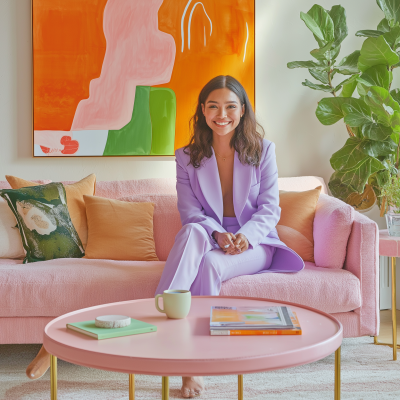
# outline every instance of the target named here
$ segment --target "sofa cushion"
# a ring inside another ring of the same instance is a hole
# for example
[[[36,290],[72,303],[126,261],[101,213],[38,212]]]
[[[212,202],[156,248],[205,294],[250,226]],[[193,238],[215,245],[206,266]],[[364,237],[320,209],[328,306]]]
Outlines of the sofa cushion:
[[[12,188],[8,182],[9,181],[0,181],[0,189],[10,189]],[[45,184],[53,182],[50,180],[32,180],[32,182],[34,182],[38,184]]]
[[[305,261],[314,262],[314,252],[313,225],[316,206],[322,187],[320,186],[311,190],[298,192],[288,191],[279,191],[279,205],[281,209],[281,214],[280,219],[276,227],[280,240],[293,250]]]
[[[121,201],[134,202],[149,202],[154,203],[154,217],[153,221],[154,231],[154,238],[157,255],[160,261],[166,261],[169,253],[173,245],[177,234],[182,227],[179,212],[177,206],[177,198],[176,194],[139,194],[134,196],[120,198]]]
[[[316,267],[314,263],[306,262],[303,270],[297,273],[264,273],[237,277],[225,282],[222,286],[220,295],[233,296],[244,296],[265,298],[293,302],[312,307],[330,313],[348,312],[361,307],[361,299],[360,282],[358,278],[350,272],[342,269],[332,269]]]
[[[0,262],[0,317],[50,316],[54,317],[79,309],[106,303],[136,299],[153,298],[165,263],[160,261],[142,262],[83,259],[58,259],[30,264],[18,264],[18,260],[9,260],[8,264]],[[341,269],[324,269],[307,262],[305,269],[298,273],[267,273],[237,277],[223,283],[221,295],[250,296],[290,301],[310,306],[329,313],[348,312],[361,306],[360,281],[351,272]]]
[[[95,174],[92,174],[79,181],[66,185],[64,184],[66,193],[68,209],[72,222],[76,230],[84,248],[86,248],[87,238],[87,224],[86,219],[85,204],[83,199],[83,195],[95,195],[96,179]],[[38,182],[33,181],[29,181],[12,176],[6,175],[6,178],[14,190],[24,187],[34,186]]]
[[[29,264],[18,264],[12,259],[9,264],[0,263],[0,317],[50,316],[54,317],[69,312],[83,308],[101,304],[127,300],[153,297],[163,270],[164,262],[156,261],[139,262],[135,261],[122,261],[87,259],[59,259]]]
[[[137,203],[129,203],[113,199],[104,198],[95,196],[84,196],[87,217],[88,231],[88,239],[85,258],[96,259],[101,259],[143,261],[158,261],[155,251],[155,247],[153,229],[153,222],[154,204],[149,202]]]
[[[0,196],[6,200],[18,223],[18,227],[21,235],[23,246],[26,252],[24,263],[28,263],[53,259],[58,258],[81,258],[84,254],[82,244],[74,227],[71,221],[67,207],[65,190],[63,184],[54,182],[44,185],[38,185],[30,187],[24,187],[20,189],[6,189],[0,190]]]
[[[355,212],[353,208],[349,205],[340,200],[330,196],[325,195],[321,195],[317,204],[314,222],[314,254],[315,264],[320,267],[329,268],[343,268],[346,255],[348,241],[352,228]]]
[[[4,199],[0,197],[0,259],[3,258],[22,258],[26,255],[23,247],[20,233],[18,228],[16,219],[13,213],[7,203]]]

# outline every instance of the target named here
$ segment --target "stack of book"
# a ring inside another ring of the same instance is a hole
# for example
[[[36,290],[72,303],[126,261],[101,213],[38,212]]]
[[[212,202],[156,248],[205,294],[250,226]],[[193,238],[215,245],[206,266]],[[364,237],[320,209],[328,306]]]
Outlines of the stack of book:
[[[215,336],[228,335],[301,335],[302,331],[296,313],[286,306],[256,307],[233,307],[211,306],[210,329],[210,334]]]

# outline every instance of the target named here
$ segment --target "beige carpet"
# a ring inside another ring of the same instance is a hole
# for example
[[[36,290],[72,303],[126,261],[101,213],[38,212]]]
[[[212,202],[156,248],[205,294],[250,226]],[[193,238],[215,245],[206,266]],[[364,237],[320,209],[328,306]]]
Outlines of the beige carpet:
[[[352,339],[345,339],[342,346],[342,399],[373,400],[400,399],[400,361],[392,362],[392,349],[385,346],[375,346],[371,337]],[[334,354],[320,361],[303,366],[285,370],[244,376],[244,399],[261,400],[275,399],[280,400],[307,399],[315,400],[333,399],[334,377]],[[102,399],[106,400],[123,399],[128,400],[128,375],[101,371],[73,365],[59,360],[58,365],[58,400],[87,400]],[[49,372],[42,378],[36,381],[30,381],[25,375],[25,369],[40,347],[39,345],[0,345],[0,400],[48,400],[50,396]],[[237,376],[232,376],[206,377],[207,390],[202,399],[218,400],[237,399]],[[161,399],[161,378],[157,377],[137,375],[136,380],[136,400]],[[170,399],[180,399],[180,378],[173,376],[170,380]]]

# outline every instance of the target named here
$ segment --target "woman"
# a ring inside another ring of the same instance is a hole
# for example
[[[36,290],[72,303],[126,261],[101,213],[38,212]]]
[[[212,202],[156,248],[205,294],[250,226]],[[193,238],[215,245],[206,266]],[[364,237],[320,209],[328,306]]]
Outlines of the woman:
[[[196,112],[192,119],[192,135],[189,145],[176,151],[178,207],[183,227],[176,236],[175,242],[166,262],[156,293],[160,294],[166,289],[188,289],[194,295],[218,295],[223,281],[237,276],[268,272],[296,272],[303,269],[304,263],[296,253],[280,241],[275,228],[280,218],[279,196],[274,144],[263,138],[264,131],[257,123],[247,95],[241,84],[231,76],[218,76],[207,83],[200,93]],[[182,394],[185,398],[198,396],[204,388],[202,377],[183,377]]]

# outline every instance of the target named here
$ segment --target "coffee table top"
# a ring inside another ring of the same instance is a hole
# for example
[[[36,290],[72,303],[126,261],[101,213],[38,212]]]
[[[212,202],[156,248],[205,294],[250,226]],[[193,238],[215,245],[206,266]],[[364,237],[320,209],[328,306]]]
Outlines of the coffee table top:
[[[276,302],[265,299],[238,297],[192,296],[192,305],[188,318],[177,320],[170,319],[156,310],[154,299],[143,299],[107,304],[75,311],[56,318],[45,327],[44,346],[49,353],[68,362],[88,367],[125,373],[167,376],[192,375],[196,376],[242,374],[285,368],[306,364],[323,358],[331,354],[341,345],[343,333],[341,324],[329,314],[307,307],[284,302]],[[211,336],[209,330],[210,306],[273,306],[275,305],[290,305],[291,309],[296,312],[303,330],[303,335],[279,336]],[[93,320],[98,316],[113,314],[124,315],[156,325],[157,332],[100,340],[78,333],[66,328],[66,324],[88,320]]]

